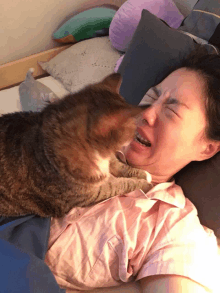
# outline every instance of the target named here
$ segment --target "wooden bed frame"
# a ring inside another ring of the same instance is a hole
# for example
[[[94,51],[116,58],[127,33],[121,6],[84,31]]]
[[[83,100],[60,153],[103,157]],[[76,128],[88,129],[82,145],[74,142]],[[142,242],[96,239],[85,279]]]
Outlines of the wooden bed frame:
[[[0,65],[0,90],[8,88],[10,88],[19,84],[23,81],[24,81],[26,74],[29,68],[34,68],[35,70],[33,76],[36,78],[44,77],[49,75],[39,66],[37,62],[40,61],[48,61],[64,50],[68,48],[74,44],[68,44],[58,47],[35,54],[29,56],[21,59]]]

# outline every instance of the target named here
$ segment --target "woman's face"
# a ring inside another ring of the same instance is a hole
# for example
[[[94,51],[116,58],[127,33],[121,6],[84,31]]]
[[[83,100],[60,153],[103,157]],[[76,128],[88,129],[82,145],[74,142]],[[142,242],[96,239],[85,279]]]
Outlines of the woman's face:
[[[159,84],[155,87],[150,89],[147,93],[145,97],[151,106],[144,111],[137,128],[137,135],[134,140],[130,143],[125,152],[126,159],[130,165],[144,169],[150,173],[159,183],[167,180],[191,161],[200,159],[199,155],[205,146],[202,139],[206,125],[205,109],[204,102],[204,90],[202,78],[196,72],[181,68],[172,73]],[[150,144],[141,143],[144,139],[150,141]]]

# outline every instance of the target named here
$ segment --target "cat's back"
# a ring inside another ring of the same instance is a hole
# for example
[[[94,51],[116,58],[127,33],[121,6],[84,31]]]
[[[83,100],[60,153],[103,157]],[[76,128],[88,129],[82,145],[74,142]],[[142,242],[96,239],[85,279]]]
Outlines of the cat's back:
[[[40,116],[38,113],[28,112],[14,112],[16,113],[11,113],[0,116],[0,159],[1,165],[5,165],[4,164],[7,159],[7,162],[15,161],[20,158],[22,154],[21,152],[23,145],[31,145],[33,142],[33,138],[38,128],[39,130],[40,120]]]
[[[40,121],[40,116],[38,113],[30,112],[13,112],[15,113],[10,113],[0,116],[0,130],[1,134],[10,132],[14,134],[19,132],[20,133],[26,131],[32,126],[37,125]]]

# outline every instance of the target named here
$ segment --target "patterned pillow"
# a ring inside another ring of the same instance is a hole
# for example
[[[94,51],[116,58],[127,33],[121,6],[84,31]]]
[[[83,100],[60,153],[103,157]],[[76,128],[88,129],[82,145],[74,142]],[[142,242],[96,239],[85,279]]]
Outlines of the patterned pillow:
[[[80,42],[73,45],[59,54],[53,58],[48,62],[39,62],[39,65],[46,71],[56,79],[61,82],[66,89],[71,92],[75,92],[81,89],[88,84],[98,82],[106,76],[114,72],[114,68],[118,58],[120,57],[120,53],[115,49],[112,46],[108,36],[104,36],[106,37],[101,37],[84,40]]]

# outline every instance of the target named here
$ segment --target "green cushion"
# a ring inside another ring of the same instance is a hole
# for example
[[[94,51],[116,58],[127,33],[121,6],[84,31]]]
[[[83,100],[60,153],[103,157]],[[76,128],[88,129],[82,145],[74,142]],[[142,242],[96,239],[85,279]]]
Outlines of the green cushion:
[[[68,36],[72,36],[77,42],[81,40],[87,39],[92,37],[96,37],[99,32],[102,36],[108,34],[108,31],[106,31],[109,27],[112,20],[116,12],[116,10],[108,8],[100,7],[96,7],[98,8],[93,8],[80,13],[74,16],[66,22],[53,34],[53,38],[57,41],[62,41],[63,38],[67,38]]]

